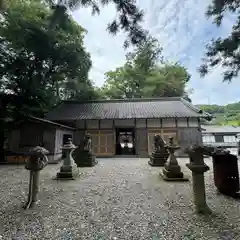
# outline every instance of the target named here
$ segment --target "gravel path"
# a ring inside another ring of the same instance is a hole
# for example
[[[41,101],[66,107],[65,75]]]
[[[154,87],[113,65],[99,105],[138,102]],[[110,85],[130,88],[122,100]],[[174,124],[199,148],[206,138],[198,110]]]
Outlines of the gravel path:
[[[0,239],[31,240],[37,239],[68,240],[76,239],[91,240],[123,239],[130,240],[159,240],[163,239],[176,240],[190,240],[197,239],[215,240],[219,239],[226,240],[240,239],[240,201],[218,195],[214,186],[212,172],[206,173],[206,187],[208,204],[214,213],[211,217],[197,216],[194,212],[194,207],[192,203],[192,193],[191,182],[173,183],[164,182],[158,175],[160,169],[148,166],[147,159],[101,159],[98,165],[93,168],[81,169],[81,177],[75,181],[60,181],[52,180],[61,164],[48,166],[41,173],[41,188],[39,196],[40,200],[39,204],[32,210],[23,210],[22,205],[26,198],[28,186],[28,174],[23,166],[0,166],[0,195]],[[186,160],[180,158],[185,173],[190,176],[190,172],[185,166]],[[207,163],[211,166],[209,159]]]

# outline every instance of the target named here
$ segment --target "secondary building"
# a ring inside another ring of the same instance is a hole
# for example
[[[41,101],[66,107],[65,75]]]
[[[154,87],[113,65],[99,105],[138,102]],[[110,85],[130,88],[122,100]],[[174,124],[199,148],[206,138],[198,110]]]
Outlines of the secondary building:
[[[203,143],[209,145],[225,147],[232,148],[236,148],[237,146],[237,141],[238,141],[236,136],[239,134],[240,134],[240,127],[232,126],[211,125],[210,125],[203,125],[202,128],[202,133]]]
[[[110,156],[126,154],[130,154],[142,157],[146,157],[153,151],[153,138],[155,134],[160,134],[166,142],[171,135],[183,150],[188,145],[201,143],[202,139],[200,123],[200,118],[210,118],[210,115],[200,110],[184,99],[176,97],[170,98],[146,99],[111,100],[79,102],[77,101],[63,101],[60,105],[56,107],[46,115],[46,119],[66,126],[70,126],[76,129],[74,135],[73,140],[76,145],[80,144],[85,134],[89,133],[92,137],[93,150],[96,156]],[[126,150],[121,149],[122,145],[130,147],[123,148]]]
[[[14,127],[8,132],[6,132],[5,150],[6,154],[5,159],[0,159],[0,162],[17,163],[24,163],[27,159],[24,155],[29,149],[38,145],[44,146],[49,152],[48,156],[49,162],[56,162],[62,158],[62,145],[67,142],[68,138],[73,138],[74,133],[75,129],[71,127],[47,120],[29,116],[29,117],[14,124]]]

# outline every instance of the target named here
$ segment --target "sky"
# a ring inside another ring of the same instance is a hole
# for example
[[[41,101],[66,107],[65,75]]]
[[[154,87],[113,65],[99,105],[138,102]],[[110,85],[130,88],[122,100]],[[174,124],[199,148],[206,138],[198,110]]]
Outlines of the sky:
[[[222,69],[220,66],[216,68],[204,78],[200,78],[199,74],[196,69],[201,65],[201,58],[204,56],[205,46],[212,38],[228,35],[234,22],[230,16],[226,17],[220,28],[216,27],[211,20],[206,18],[205,13],[209,0],[138,0],[137,2],[139,7],[144,10],[145,14],[143,25],[152,35],[158,39],[163,49],[163,54],[166,59],[171,62],[179,62],[186,67],[191,75],[191,80],[187,87],[189,89],[193,89],[193,93],[190,96],[194,104],[226,104],[240,101],[240,81],[239,77],[234,79],[231,83],[222,83]],[[125,61],[126,50],[122,47],[126,36],[121,32],[115,36],[110,35],[106,30],[107,24],[115,18],[116,12],[114,5],[109,5],[102,9],[100,15],[95,16],[91,16],[91,9],[86,8],[82,8],[73,12],[73,16],[76,21],[88,31],[85,38],[85,45],[91,56],[93,64],[90,74],[91,78],[97,86],[101,86],[104,82],[104,73],[122,65]]]

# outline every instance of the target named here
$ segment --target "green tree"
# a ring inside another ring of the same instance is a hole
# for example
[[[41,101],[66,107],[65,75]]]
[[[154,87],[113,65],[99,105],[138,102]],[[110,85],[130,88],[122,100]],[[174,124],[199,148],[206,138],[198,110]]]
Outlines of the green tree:
[[[126,64],[122,67],[118,68],[115,70],[105,73],[106,80],[101,90],[103,96],[108,99],[114,99],[133,98],[139,96],[141,89],[139,85],[143,83],[136,77],[139,75],[135,75],[135,72],[131,65],[127,64]]]
[[[100,90],[98,88],[94,87],[93,83],[89,79],[85,81],[78,81],[81,79],[77,78],[75,79],[71,79],[71,81],[67,80],[63,82],[62,87],[60,90],[60,98],[63,100],[93,100],[100,99],[102,98]]]
[[[218,26],[220,26],[225,15],[230,14],[237,19],[232,27],[232,32],[228,37],[224,38],[220,37],[216,39],[211,41],[207,46],[207,51],[203,60],[203,64],[201,65],[199,69],[201,76],[205,76],[211,69],[218,65],[220,65],[225,69],[223,79],[223,81],[231,81],[233,77],[237,77],[240,69],[240,53],[239,49],[240,43],[240,7],[239,0],[225,0],[227,1],[219,0],[213,0],[211,5],[208,8],[206,13],[207,17],[213,17],[214,23]]]
[[[122,66],[113,71],[110,71],[105,74],[106,80],[102,88],[103,95],[107,98],[131,98],[154,97],[163,97],[184,96],[188,101],[189,99],[185,90],[186,85],[190,78],[190,76],[185,68],[178,64],[169,63],[163,60],[161,53],[162,50],[155,38],[149,37],[147,41],[139,46],[131,53],[127,54],[127,62]]]
[[[204,111],[209,113],[212,114],[224,113],[225,111],[225,110],[224,106],[218,105],[198,105],[198,107],[199,107]]]
[[[230,125],[234,125],[238,126],[240,123],[240,102],[235,102],[237,103],[228,104],[224,106],[218,105],[200,105],[196,106],[205,111],[209,113],[214,116],[214,119],[212,120],[212,124]]]
[[[86,51],[83,45],[84,29],[69,18],[66,22],[64,26],[58,26],[51,31],[48,31],[49,19],[51,12],[46,6],[37,1],[30,1],[26,2],[18,1],[12,1],[11,6],[6,11],[0,29],[0,58],[1,62],[0,67],[1,118],[0,127],[0,151],[3,147],[4,133],[8,128],[9,124],[9,120],[13,121],[20,117],[28,115],[42,116],[46,111],[61,99],[72,98],[77,97],[83,100],[96,97],[95,95],[94,88],[88,78],[88,73],[91,66],[90,55]],[[79,97],[77,93],[81,93]]]
[[[5,17],[4,23],[0,30],[3,40],[7,47],[11,52],[10,58],[2,66],[2,78],[8,79],[4,86],[16,93],[22,91],[25,95],[25,91],[33,93],[40,90],[42,85],[44,92],[49,88],[54,97],[60,97],[60,90],[63,86],[67,87],[66,82],[76,78],[83,82],[88,80],[88,73],[91,66],[90,56],[85,50],[83,46],[83,40],[84,30],[69,19],[65,28],[60,28],[50,32],[47,31],[48,19],[50,12],[42,5],[38,3],[24,4],[16,1],[16,5],[11,7]],[[33,81],[36,86],[29,84]],[[15,80],[17,76],[18,81]],[[31,91],[28,89],[32,87]]]
[[[190,76],[185,68],[178,64],[173,64],[165,63],[161,66],[158,66],[152,71],[150,76],[147,77],[145,81],[145,85],[143,89],[143,92],[144,96],[151,97],[172,97],[187,96],[185,89],[186,85],[190,78]]]

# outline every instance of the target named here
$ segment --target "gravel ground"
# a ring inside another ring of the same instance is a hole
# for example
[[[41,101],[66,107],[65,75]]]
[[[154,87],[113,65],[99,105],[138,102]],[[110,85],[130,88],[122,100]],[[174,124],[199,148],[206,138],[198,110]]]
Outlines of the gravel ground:
[[[219,239],[226,240],[240,239],[240,201],[217,194],[213,181],[212,170],[206,173],[206,181],[207,201],[209,206],[213,211],[213,216],[197,216],[194,212],[194,207],[192,203],[192,189],[191,182],[164,182],[158,175],[160,168],[152,168],[147,163],[147,159],[101,159],[98,165],[93,168],[81,169],[81,177],[74,181],[60,181],[52,180],[61,164],[47,166],[41,173],[41,188],[39,196],[40,202],[32,210],[23,210],[22,206],[26,198],[28,187],[28,173],[23,166],[0,166],[0,194],[0,239],[30,240],[39,239],[53,239],[59,240],[63,239],[104,240],[110,239],[143,240],[151,239],[156,240],[166,239],[173,240],[190,240],[197,239],[215,240]],[[180,159],[183,171],[190,177],[191,173],[185,166],[186,159]],[[212,167],[210,159],[205,161]]]

